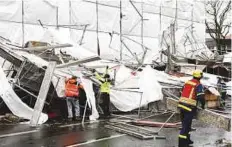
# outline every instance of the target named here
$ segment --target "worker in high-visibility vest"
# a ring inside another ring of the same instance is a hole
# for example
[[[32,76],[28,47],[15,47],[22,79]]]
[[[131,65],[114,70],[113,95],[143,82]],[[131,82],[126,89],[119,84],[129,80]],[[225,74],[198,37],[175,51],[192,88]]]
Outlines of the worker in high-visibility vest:
[[[77,78],[76,76],[72,76],[72,78],[67,79],[65,82],[65,93],[67,105],[68,113],[68,120],[71,121],[72,119],[77,120],[79,120],[80,115],[79,102],[79,93],[77,83]],[[74,108],[75,116],[76,117],[73,117],[73,110]]]
[[[182,92],[181,96],[179,100],[178,108],[180,109],[180,112],[182,124],[182,128],[179,135],[179,147],[187,147],[192,144],[193,144],[193,141],[190,140],[190,135],[192,120],[196,112],[197,106],[197,102],[200,102],[203,109],[204,109],[205,104],[204,93],[203,85],[200,83],[200,79],[204,76],[203,75],[202,71],[197,70],[193,72],[193,79],[186,82],[182,90]]]
[[[110,109],[109,104],[110,106],[110,87],[111,83],[110,76],[108,73],[108,65],[105,72],[101,77],[94,69],[93,71],[96,77],[100,82],[100,99],[103,101],[102,106],[103,112],[105,117],[109,117],[110,115]]]

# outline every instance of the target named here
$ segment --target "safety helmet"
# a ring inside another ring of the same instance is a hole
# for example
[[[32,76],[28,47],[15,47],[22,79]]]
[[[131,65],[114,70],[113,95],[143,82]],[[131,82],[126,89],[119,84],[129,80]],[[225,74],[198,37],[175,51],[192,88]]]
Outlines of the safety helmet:
[[[110,75],[109,74],[105,74],[104,78],[110,78]]]
[[[193,73],[193,77],[198,78],[202,78],[203,74],[204,73],[200,70],[195,70]]]

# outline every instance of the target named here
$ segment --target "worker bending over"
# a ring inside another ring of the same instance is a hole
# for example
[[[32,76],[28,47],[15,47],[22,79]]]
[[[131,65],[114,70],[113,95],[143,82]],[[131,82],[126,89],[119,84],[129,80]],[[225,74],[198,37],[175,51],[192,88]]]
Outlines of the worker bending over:
[[[193,141],[190,140],[190,135],[192,120],[194,115],[195,115],[197,107],[197,102],[200,102],[203,109],[204,109],[205,102],[204,95],[203,85],[200,83],[200,79],[204,76],[203,75],[202,71],[197,70],[193,72],[193,79],[186,82],[182,90],[182,92],[181,96],[179,100],[178,108],[180,109],[180,113],[182,124],[182,128],[179,135],[179,147],[187,147],[192,144],[193,144]]]
[[[111,80],[110,79],[110,75],[108,73],[108,65],[106,68],[106,72],[101,76],[95,71],[97,70],[93,70],[94,73],[96,77],[100,82],[100,99],[103,101],[102,106],[103,112],[105,117],[110,117],[110,106],[109,108],[110,102],[110,84]]]

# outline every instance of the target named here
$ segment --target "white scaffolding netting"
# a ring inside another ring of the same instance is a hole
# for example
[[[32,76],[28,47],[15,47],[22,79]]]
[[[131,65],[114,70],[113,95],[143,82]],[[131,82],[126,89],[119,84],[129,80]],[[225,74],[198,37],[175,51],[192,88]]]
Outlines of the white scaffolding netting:
[[[101,57],[109,59],[120,59],[120,50],[122,50],[122,61],[135,63],[142,62],[144,56],[144,63],[151,63],[154,58],[159,57],[161,49],[159,45],[159,40],[164,30],[166,30],[175,19],[176,21],[177,29],[183,29],[193,25],[193,30],[200,42],[204,42],[205,35],[204,16],[204,4],[200,1],[189,0],[175,1],[170,1],[160,0],[156,1],[144,0],[129,1],[129,0],[122,1],[121,6],[122,18],[120,19],[120,0],[104,1],[99,0],[97,5],[95,0],[77,0],[73,1],[53,0],[46,0],[42,1],[38,0],[28,1],[27,0],[21,1],[13,0],[15,1],[0,1],[0,36],[10,40],[13,42],[22,45],[23,39],[22,18],[24,21],[24,43],[31,40],[46,41],[52,44],[64,43],[71,43],[75,47],[61,50],[69,50],[70,54],[77,56],[83,52],[88,52],[84,55],[93,54],[97,54],[97,21],[98,23],[98,34]],[[193,48],[185,48],[188,57],[190,56],[195,57]],[[120,20],[121,20],[122,46],[120,39]],[[145,49],[148,49],[146,54],[144,55]],[[73,54],[73,49],[78,50]],[[96,7],[98,7],[98,11],[96,11]],[[24,15],[21,14],[23,10]]]

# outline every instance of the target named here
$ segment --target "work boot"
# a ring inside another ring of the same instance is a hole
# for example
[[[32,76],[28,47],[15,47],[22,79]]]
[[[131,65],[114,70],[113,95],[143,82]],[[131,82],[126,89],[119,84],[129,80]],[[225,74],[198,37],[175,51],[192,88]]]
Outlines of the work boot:
[[[77,116],[73,118],[75,119],[73,120],[77,121],[81,121],[83,119],[79,116]]]
[[[195,131],[196,131],[196,128],[191,128],[190,132]],[[179,127],[179,130],[183,129],[181,128],[183,127]]]
[[[188,142],[187,144],[187,139],[179,138],[178,147],[189,147]]]
[[[68,122],[72,122],[72,118],[68,118],[67,121]]]
[[[187,140],[189,145],[193,144],[194,143],[190,138],[190,134],[186,137],[188,137]]]

